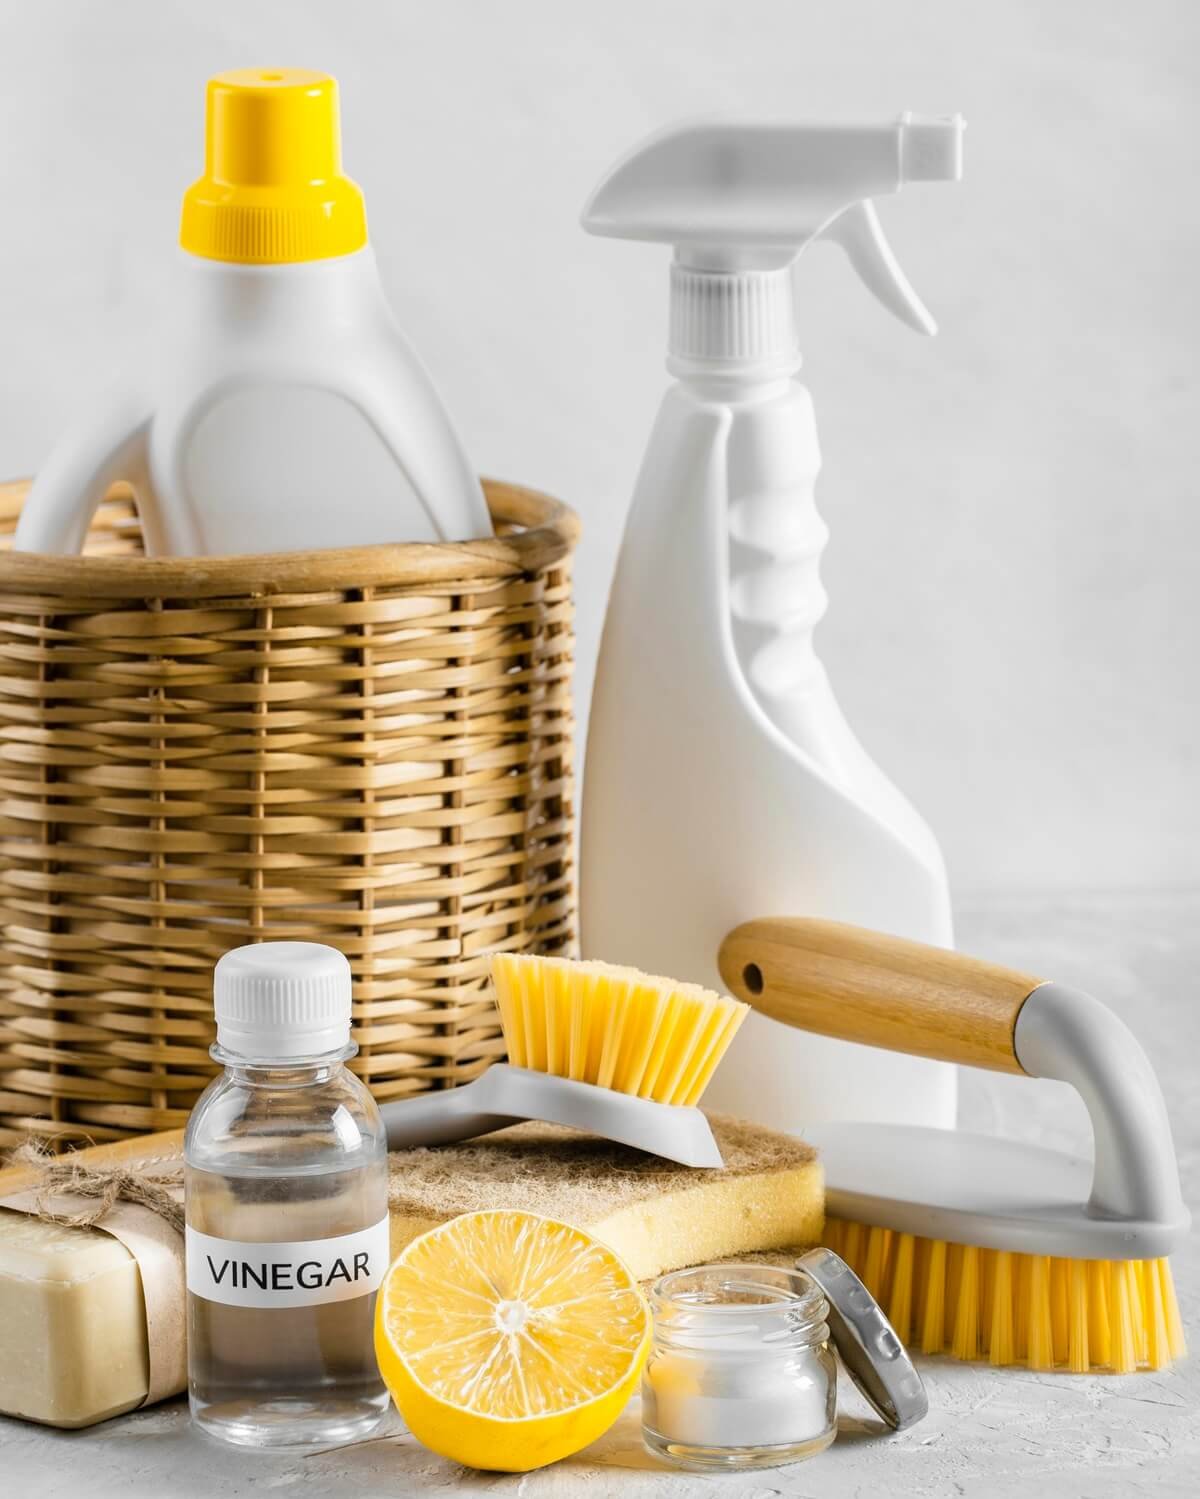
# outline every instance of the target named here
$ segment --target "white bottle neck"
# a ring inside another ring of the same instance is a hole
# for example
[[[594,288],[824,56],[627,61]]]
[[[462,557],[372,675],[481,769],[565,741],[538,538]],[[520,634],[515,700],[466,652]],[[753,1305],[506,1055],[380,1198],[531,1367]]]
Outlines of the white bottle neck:
[[[184,291],[181,302],[187,320],[259,336],[264,327],[311,325],[314,319],[324,324],[351,324],[388,315],[373,252],[369,246],[346,256],[284,264],[252,265],[208,259],[180,251],[180,278]]]
[[[734,407],[756,405],[786,397],[793,388],[792,372],[781,375],[747,377],[743,374],[716,374],[674,370],[678,377],[678,384],[699,402]]]

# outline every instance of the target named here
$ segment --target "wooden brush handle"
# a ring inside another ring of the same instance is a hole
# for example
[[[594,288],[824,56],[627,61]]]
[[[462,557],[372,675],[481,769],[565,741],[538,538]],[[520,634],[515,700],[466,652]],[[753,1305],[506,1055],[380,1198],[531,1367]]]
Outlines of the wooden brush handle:
[[[1002,1071],[1023,1073],[1013,1044],[1017,1016],[1028,995],[1043,982],[1039,978],[954,952],[843,924],[807,918],[762,918],[740,925],[725,938],[719,953],[720,972],[729,990],[766,1015],[793,1026],[841,1039],[940,1060]]]

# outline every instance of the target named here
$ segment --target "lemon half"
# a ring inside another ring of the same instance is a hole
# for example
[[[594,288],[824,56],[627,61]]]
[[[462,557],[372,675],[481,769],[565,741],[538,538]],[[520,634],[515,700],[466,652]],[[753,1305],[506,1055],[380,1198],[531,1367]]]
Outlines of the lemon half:
[[[464,1214],[412,1241],[398,1256],[386,1276],[377,1304],[375,1343],[381,1373],[411,1433],[433,1451],[473,1468],[528,1472],[581,1450],[613,1425],[637,1384],[650,1344],[651,1314],[637,1283],[620,1259],[596,1239],[569,1225],[526,1212],[499,1210]]]

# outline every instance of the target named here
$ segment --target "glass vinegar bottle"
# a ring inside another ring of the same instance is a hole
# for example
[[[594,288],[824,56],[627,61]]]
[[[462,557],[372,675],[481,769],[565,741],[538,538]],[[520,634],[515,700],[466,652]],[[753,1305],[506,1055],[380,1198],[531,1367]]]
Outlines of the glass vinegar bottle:
[[[185,1135],[187,1318],[189,1398],[193,1421],[206,1432],[236,1444],[271,1447],[328,1445],[369,1435],[389,1406],[372,1347],[376,1294],[388,1264],[387,1163],[385,1131],[374,1099],[343,1064],[350,1055],[350,971],[344,955],[319,944],[283,942],[252,945],[225,954],[216,967],[214,990],[218,1040],[211,1053],[226,1068],[195,1105]]]

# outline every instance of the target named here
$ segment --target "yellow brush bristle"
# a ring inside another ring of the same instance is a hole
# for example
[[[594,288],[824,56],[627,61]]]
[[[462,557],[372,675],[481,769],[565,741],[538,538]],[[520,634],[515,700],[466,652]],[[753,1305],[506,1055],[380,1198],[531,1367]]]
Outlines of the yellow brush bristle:
[[[824,1242],[846,1260],[884,1307],[900,1339],[927,1354],[944,1353],[963,1360],[985,1359],[995,1366],[1019,1365],[1043,1371],[1128,1373],[1140,1369],[1162,1370],[1185,1354],[1185,1341],[1168,1260],[1094,1261],[1066,1259],[950,1244],[848,1221],[827,1218]]]
[[[705,989],[598,962],[499,953],[492,958],[491,973],[510,1063],[669,1104],[696,1105],[750,1006]]]

